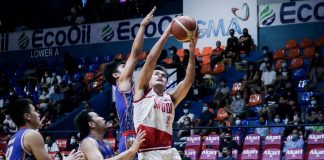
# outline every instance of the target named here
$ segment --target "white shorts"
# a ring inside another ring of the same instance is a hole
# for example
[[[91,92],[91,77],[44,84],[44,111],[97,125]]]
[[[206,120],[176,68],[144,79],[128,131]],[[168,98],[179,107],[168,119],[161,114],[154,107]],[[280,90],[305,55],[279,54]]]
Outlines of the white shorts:
[[[181,160],[181,158],[178,152],[175,148],[169,148],[171,149],[163,150],[155,150],[151,151],[143,152],[138,153],[138,160]]]

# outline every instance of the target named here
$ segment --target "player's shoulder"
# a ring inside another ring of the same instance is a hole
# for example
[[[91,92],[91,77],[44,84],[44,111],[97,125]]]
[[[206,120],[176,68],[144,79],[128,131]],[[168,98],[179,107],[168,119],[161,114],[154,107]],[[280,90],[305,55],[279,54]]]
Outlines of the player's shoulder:
[[[28,129],[24,131],[24,138],[43,138],[41,134],[37,131],[32,129]]]
[[[87,137],[83,139],[81,145],[83,146],[87,145],[86,146],[90,145],[89,146],[97,145],[97,141],[93,138],[91,137]]]

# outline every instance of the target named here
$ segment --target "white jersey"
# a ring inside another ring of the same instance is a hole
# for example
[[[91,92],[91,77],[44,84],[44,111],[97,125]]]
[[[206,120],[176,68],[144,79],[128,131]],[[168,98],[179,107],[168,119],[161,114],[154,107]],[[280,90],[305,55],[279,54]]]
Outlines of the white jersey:
[[[136,132],[143,129],[146,133],[145,140],[141,146],[139,151],[141,152],[145,151],[158,150],[162,150],[171,148],[172,138],[172,133],[173,129],[172,126],[174,119],[175,107],[170,95],[164,93],[163,96],[160,96],[155,93],[153,89],[151,89],[139,100],[134,102],[134,124]]]

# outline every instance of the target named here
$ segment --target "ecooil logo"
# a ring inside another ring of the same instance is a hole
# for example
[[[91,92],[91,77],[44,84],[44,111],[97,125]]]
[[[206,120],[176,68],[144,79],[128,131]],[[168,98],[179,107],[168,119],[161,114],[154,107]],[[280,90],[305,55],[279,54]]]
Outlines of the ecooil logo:
[[[237,11],[240,9],[236,8],[233,8],[231,9],[233,14],[239,19],[243,21],[245,21],[249,19],[249,7],[247,3],[244,3],[242,7],[242,10],[246,9],[245,10],[245,15],[243,16],[239,16],[237,13]]]
[[[102,37],[104,41],[109,41],[113,38],[114,34],[114,33],[112,29],[108,23],[104,28],[103,26],[101,37]]]
[[[260,16],[259,18],[261,23],[263,24],[261,25],[267,25],[265,26],[271,25],[274,21],[276,16],[274,12],[270,7],[268,4],[262,11],[261,10]]]
[[[25,32],[24,32],[19,36],[18,41],[18,46],[22,49],[26,49],[29,43],[29,40]]]

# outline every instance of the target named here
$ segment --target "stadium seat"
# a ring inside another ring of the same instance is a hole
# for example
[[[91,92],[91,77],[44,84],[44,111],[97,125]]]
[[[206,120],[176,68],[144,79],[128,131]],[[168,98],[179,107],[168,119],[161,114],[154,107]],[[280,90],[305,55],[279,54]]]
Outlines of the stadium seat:
[[[300,48],[305,48],[309,47],[313,45],[312,39],[310,38],[305,38],[301,41],[300,46]]]
[[[281,149],[282,139],[281,135],[277,134],[269,134],[271,135],[267,135],[264,142],[264,149]]]
[[[185,149],[184,157],[187,157],[191,159],[189,160],[198,160],[198,155],[196,150],[192,149]]]
[[[200,160],[215,160],[217,159],[217,155],[218,151],[214,149],[206,149],[204,150],[203,150],[200,156]]]
[[[115,56],[115,60],[122,60],[120,61],[125,60],[125,55],[122,53],[117,53]]]
[[[209,47],[204,47],[202,50],[201,55],[204,56],[210,56],[210,55],[212,52],[212,47],[208,46]]]
[[[117,145],[117,141],[116,138],[106,138],[105,140],[107,141],[110,147],[112,147],[112,148],[115,152],[117,148],[116,149]]]
[[[292,60],[292,61],[289,67],[289,69],[298,69],[303,67],[303,59],[301,58],[295,58],[293,59]]]
[[[202,141],[202,137],[199,135],[193,135],[189,137],[188,137],[186,141],[186,144],[185,149],[194,149],[199,157],[201,149]]]
[[[210,56],[209,55],[206,55],[202,56],[202,63],[203,65],[208,64],[210,64]]]
[[[220,121],[226,120],[225,119],[230,117],[228,113],[224,111],[226,110],[223,108],[219,108],[217,112],[217,117],[216,115],[215,120]]]
[[[139,56],[139,60],[142,61],[146,60],[146,59],[148,55],[148,53],[146,52],[142,52]]]
[[[212,149],[219,150],[220,146],[220,136],[215,134],[211,134],[209,135],[205,138],[205,139],[203,143],[203,149],[209,148]]]
[[[211,74],[212,72],[212,68],[211,70],[210,64],[205,64],[201,66],[201,73],[204,74]]]
[[[249,98],[249,102],[248,102],[247,106],[252,107],[262,104],[262,95],[260,94],[251,94]]]
[[[243,149],[252,148],[257,149],[255,150],[259,150],[261,145],[261,139],[260,135],[256,134],[250,134],[246,136],[244,140]]]
[[[298,104],[301,105],[305,105],[309,104],[310,97],[314,95],[314,92],[301,92],[299,93],[298,94]]]
[[[300,56],[300,52],[298,48],[292,48],[294,49],[289,49],[288,52],[288,56],[287,54],[286,59],[291,59],[296,58]]]
[[[274,160],[281,160],[281,150],[279,149],[265,149],[262,155],[262,160],[271,160],[269,159]]]
[[[274,53],[273,58],[274,60],[283,59],[285,56],[284,50],[276,50]]]
[[[173,62],[172,58],[166,58],[162,60],[167,64],[172,64]]]
[[[197,56],[201,56],[200,51],[199,47],[198,49],[197,47],[195,50],[195,55]]]
[[[259,150],[258,150],[254,148],[246,148],[248,149],[243,149],[243,151],[241,155],[241,160],[258,160],[259,158]]]
[[[89,72],[85,74],[84,78],[84,82],[87,84],[94,79],[94,73],[93,72]]]
[[[316,41],[316,46],[319,47],[324,46],[324,37],[318,37]]]
[[[313,133],[308,136],[307,147],[307,152],[308,152],[313,149],[316,148],[324,148],[324,133],[322,132],[320,133]]]
[[[184,57],[184,49],[181,48],[177,49],[177,50],[176,54],[180,57]]]
[[[58,145],[59,150],[61,151],[66,150],[64,149],[68,146],[67,145],[68,140],[66,139],[58,139],[54,142]]]
[[[318,148],[310,150],[310,152],[306,155],[308,155],[307,158],[307,160],[323,160],[324,154],[324,148],[322,144],[322,148]]]
[[[231,94],[236,94],[237,91],[242,90],[242,83],[241,82],[237,82],[233,84]]]
[[[282,62],[283,60],[282,59],[278,59],[277,61],[276,59],[275,66],[275,70],[279,71],[280,70],[282,66]]]
[[[304,92],[305,91],[305,87],[308,83],[309,85],[310,80],[306,79],[307,80],[300,80],[296,83],[295,90],[295,91],[300,92]]]
[[[298,47],[297,46],[297,41],[295,39],[291,39],[287,41],[285,47],[285,49],[290,49]]]
[[[299,69],[293,70],[292,71],[292,79],[297,80],[305,79],[307,75],[307,73],[306,69],[302,68]]]
[[[233,139],[240,147],[241,145],[241,137],[238,135],[233,135]]]
[[[304,153],[303,149],[288,149],[286,153],[285,154],[285,159],[288,160],[303,160],[304,158]]]
[[[222,63],[218,63],[214,66],[213,73],[218,74],[225,72],[225,65]]]
[[[313,58],[315,55],[315,47],[307,47],[309,48],[305,48],[303,53],[303,57],[306,58]]]

